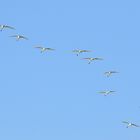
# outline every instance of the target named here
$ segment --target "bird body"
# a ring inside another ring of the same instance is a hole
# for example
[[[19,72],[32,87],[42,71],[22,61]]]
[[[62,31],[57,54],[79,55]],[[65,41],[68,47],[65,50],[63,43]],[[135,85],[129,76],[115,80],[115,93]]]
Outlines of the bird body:
[[[14,27],[7,25],[0,25],[0,31],[2,31],[7,28],[8,29],[16,29]]]

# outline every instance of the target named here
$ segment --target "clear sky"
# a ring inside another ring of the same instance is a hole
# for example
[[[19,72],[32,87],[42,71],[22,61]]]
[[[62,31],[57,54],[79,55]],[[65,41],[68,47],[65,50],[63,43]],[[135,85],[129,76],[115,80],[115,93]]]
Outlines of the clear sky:
[[[5,30],[0,33],[0,115],[0,139],[3,140],[124,140],[140,140],[140,128],[134,128],[126,129],[125,124],[122,124],[122,121],[129,121],[140,125],[140,95],[139,91],[140,75],[139,76],[140,67],[139,63],[140,57],[140,2],[136,0],[56,0],[2,0],[0,8],[0,24],[5,24],[13,26],[17,30]],[[33,47],[37,45],[42,45],[45,47],[50,47],[56,49],[55,51],[41,54],[39,50]],[[82,54],[78,57],[71,51],[78,48],[91,50],[93,52]],[[86,60],[81,60],[85,57],[100,57],[104,59],[88,65]],[[28,41],[24,40],[18,42],[13,38],[8,37],[17,34],[21,34],[26,36],[30,39]],[[117,90],[116,94],[105,97],[97,92],[101,90]],[[120,74],[116,74],[109,78],[105,77],[103,73],[109,70],[116,70]]]

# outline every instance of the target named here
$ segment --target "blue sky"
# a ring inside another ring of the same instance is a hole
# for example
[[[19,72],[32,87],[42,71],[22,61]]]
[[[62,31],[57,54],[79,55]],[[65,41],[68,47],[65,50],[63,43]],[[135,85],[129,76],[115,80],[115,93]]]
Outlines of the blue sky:
[[[5,140],[39,140],[86,140],[113,140],[123,139],[132,140],[140,140],[140,128],[134,128],[126,129],[124,124],[122,124],[122,120],[131,121],[140,125],[140,100],[139,88],[140,78],[139,74],[140,68],[139,64],[140,54],[140,21],[139,16],[140,12],[139,5],[140,1],[120,0],[115,1],[107,0],[108,1],[100,0],[73,0],[69,1],[59,0],[42,0],[38,1],[28,0],[21,1],[17,0],[7,1],[9,0],[1,1],[1,6],[0,10],[1,16],[0,24],[7,24],[15,27],[16,31],[10,30],[6,30],[0,33],[0,62],[1,66],[0,81],[0,139]],[[37,45],[42,45],[46,47],[52,47],[57,51],[41,54],[39,50],[32,48]],[[98,61],[90,65],[84,60],[80,59],[84,57],[102,57],[105,61]],[[27,41],[16,41],[8,36],[16,34],[21,34],[26,36],[30,39]],[[78,57],[71,51],[78,48],[92,50],[91,53],[82,54]],[[101,90],[117,90],[116,94],[105,97],[96,93]],[[119,71],[119,73],[107,79],[102,73],[109,70],[114,70]]]

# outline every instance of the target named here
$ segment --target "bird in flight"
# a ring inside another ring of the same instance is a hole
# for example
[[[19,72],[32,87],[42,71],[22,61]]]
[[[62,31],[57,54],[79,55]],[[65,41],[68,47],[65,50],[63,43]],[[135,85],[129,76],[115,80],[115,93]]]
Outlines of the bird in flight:
[[[117,71],[108,71],[104,73],[107,77],[109,77],[113,74],[118,73]]]
[[[98,93],[104,94],[102,95],[106,96],[115,92],[117,91],[107,90],[105,91],[101,91]]]
[[[84,58],[82,59],[88,60],[88,64],[90,64],[92,61],[97,60],[104,60],[101,58],[96,58],[90,57],[88,58]]]
[[[20,39],[28,40],[28,38],[22,35],[14,35],[9,37],[15,37],[18,42]]]
[[[2,31],[7,28],[8,29],[16,29],[14,27],[6,25],[0,25],[0,31]]]
[[[122,123],[123,123],[127,124],[126,128],[132,127],[132,126],[136,127],[140,127],[140,126],[130,122],[123,121]]]
[[[42,54],[44,52],[47,51],[55,51],[53,50],[55,49],[49,48],[38,46],[39,47],[34,47],[40,49]]]
[[[78,57],[79,55],[80,54],[86,52],[92,52],[90,50],[86,50],[77,49],[73,50],[74,54],[75,52]]]

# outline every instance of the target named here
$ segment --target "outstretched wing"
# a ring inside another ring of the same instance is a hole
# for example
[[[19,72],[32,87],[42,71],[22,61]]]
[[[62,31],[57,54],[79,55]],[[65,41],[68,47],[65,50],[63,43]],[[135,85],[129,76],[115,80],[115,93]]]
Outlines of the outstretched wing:
[[[90,58],[84,58],[82,59],[88,60],[92,59]]]
[[[115,91],[108,91],[111,92],[117,92]]]
[[[24,36],[20,35],[20,38],[27,40],[28,40],[28,38]]]
[[[122,123],[129,124],[129,122],[123,121],[122,122]]]
[[[43,49],[43,47],[41,47],[37,46],[39,47],[35,47],[33,48]]]
[[[74,50],[71,52],[79,52],[79,50]]]
[[[17,37],[17,35],[11,35],[13,36],[8,36],[11,37]]]
[[[94,60],[104,60],[101,58],[94,58]]]
[[[6,25],[3,27],[7,28],[16,30],[15,29],[15,28],[11,26]]]
[[[104,72],[104,74],[109,74],[109,72]]]
[[[51,48],[46,48],[47,50],[51,50],[52,51],[56,49]]]
[[[92,52],[89,50],[80,50],[83,52]]]
[[[139,125],[133,124],[132,125],[136,127],[140,127]]]
[[[119,73],[116,71],[109,71],[112,73]]]
[[[105,94],[107,92],[105,91],[101,91],[97,93]]]

